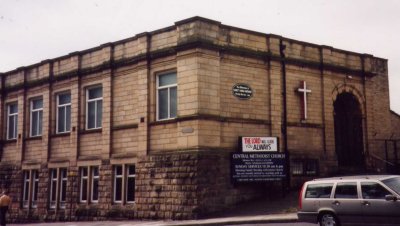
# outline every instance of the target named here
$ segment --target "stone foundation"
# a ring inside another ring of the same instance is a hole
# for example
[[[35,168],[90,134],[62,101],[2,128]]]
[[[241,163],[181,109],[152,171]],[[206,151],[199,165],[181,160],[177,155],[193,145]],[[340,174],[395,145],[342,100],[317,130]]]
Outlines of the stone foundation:
[[[214,152],[200,151],[195,151],[197,152],[156,155],[146,157],[141,160],[138,166],[139,170],[137,173],[137,197],[136,205],[138,218],[163,219],[170,219],[179,220],[200,218],[208,214],[220,211],[231,207],[235,204],[241,202],[263,195],[262,191],[265,186],[242,186],[234,187],[230,182],[230,176],[229,155],[225,152],[218,154]]]
[[[113,187],[112,165],[107,161],[103,161],[99,167],[100,171],[99,192],[99,202],[95,204],[82,204],[78,202],[79,198],[80,181],[78,167],[68,167],[67,198],[65,209],[49,209],[49,188],[50,180],[49,170],[45,164],[39,170],[39,188],[37,208],[22,208],[23,175],[20,166],[2,166],[0,170],[1,186],[9,189],[13,202],[10,213],[10,220],[16,223],[58,221],[82,221],[114,219],[170,219],[177,220],[196,219],[230,208],[238,203],[266,195],[265,185],[247,185],[233,186],[230,181],[229,153],[213,151],[192,151],[194,152],[158,154],[141,157],[136,165],[136,199],[135,204],[128,204],[124,205],[112,203]]]

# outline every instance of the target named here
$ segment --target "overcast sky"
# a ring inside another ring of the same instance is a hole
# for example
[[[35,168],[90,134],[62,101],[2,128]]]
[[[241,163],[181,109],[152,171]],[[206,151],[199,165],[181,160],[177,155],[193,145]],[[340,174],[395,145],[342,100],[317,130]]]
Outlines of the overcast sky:
[[[224,24],[248,29],[266,33],[270,33],[304,41],[362,53],[366,53],[389,60],[389,80],[391,109],[400,114],[400,1],[392,0],[328,0],[295,0],[291,1],[247,0],[107,0],[0,0],[0,72],[6,72],[21,66],[25,66],[73,52],[97,46],[101,44],[127,38],[146,31],[150,31],[173,25],[177,21],[194,16],[200,16],[219,21]]]

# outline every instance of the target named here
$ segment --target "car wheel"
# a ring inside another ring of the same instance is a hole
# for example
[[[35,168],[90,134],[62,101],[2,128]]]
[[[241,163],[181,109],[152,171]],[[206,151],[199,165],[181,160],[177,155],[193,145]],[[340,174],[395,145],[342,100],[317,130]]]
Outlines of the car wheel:
[[[319,218],[319,222],[320,226],[339,226],[339,223],[336,217],[336,216],[331,213],[322,213],[320,217]]]

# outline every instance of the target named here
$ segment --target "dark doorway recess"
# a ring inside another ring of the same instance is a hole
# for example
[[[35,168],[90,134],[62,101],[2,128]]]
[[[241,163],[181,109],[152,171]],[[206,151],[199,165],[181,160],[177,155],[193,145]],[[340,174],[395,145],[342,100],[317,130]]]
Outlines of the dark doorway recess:
[[[340,170],[349,169],[358,171],[362,171],[364,168],[363,136],[362,121],[362,115],[360,105],[357,99],[352,93],[345,92],[338,95],[334,103],[334,119],[335,141],[336,151],[339,167]]]

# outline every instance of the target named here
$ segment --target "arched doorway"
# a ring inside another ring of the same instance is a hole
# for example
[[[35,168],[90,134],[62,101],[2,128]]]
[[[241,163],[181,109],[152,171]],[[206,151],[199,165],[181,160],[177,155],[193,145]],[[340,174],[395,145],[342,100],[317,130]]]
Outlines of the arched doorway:
[[[363,135],[362,122],[362,115],[360,105],[357,99],[353,94],[346,92],[339,94],[334,102],[334,118],[335,140],[336,151],[339,167],[340,168],[348,168],[360,170],[364,169]]]

